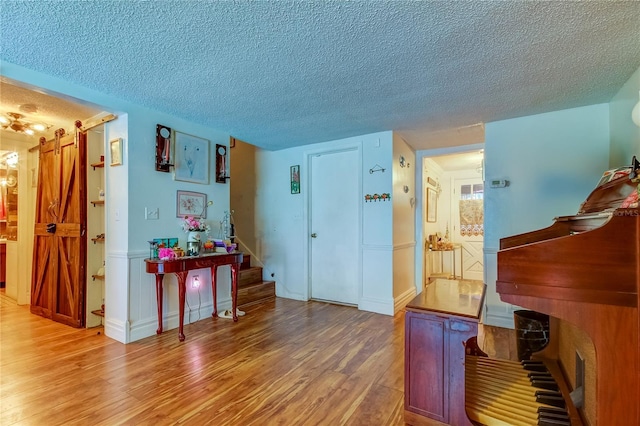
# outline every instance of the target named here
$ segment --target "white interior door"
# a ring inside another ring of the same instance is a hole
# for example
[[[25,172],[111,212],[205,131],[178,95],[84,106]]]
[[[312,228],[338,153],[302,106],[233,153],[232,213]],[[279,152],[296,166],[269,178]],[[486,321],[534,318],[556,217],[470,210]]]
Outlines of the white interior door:
[[[354,260],[358,257],[359,215],[358,151],[354,150],[325,153],[313,156],[311,160],[310,193],[311,204],[310,209],[310,237],[311,297],[315,299],[357,305],[359,300],[358,269]]]
[[[453,230],[452,241],[462,244],[462,265],[455,267],[460,268],[463,279],[484,280],[483,250],[484,224],[483,208],[484,188],[482,178],[466,178],[464,179],[454,179],[452,195],[452,216]]]

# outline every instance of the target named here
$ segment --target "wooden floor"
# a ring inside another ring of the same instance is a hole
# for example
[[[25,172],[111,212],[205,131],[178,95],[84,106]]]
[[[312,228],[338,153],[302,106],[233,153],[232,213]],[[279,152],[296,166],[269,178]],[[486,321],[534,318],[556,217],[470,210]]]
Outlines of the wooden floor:
[[[315,302],[304,302],[282,299],[249,308],[237,324],[229,320],[207,318],[185,326],[186,341],[179,343],[176,329],[126,345],[105,337],[101,328],[74,329],[31,314],[27,306],[18,306],[0,291],[0,425],[233,425],[403,425],[404,371],[404,311],[393,317],[359,311],[354,308]],[[480,346],[493,357],[513,358],[514,346],[511,330],[484,327],[479,336]]]
[[[161,425],[174,424],[199,425],[403,425],[403,376],[404,312],[393,317],[358,311],[354,308],[315,302],[302,302],[282,299],[252,308],[235,324],[230,320],[209,318],[185,326],[186,341],[179,343],[176,329],[126,345],[106,337],[100,329],[74,329],[30,314],[27,306],[18,306],[4,295],[0,295],[0,425]]]

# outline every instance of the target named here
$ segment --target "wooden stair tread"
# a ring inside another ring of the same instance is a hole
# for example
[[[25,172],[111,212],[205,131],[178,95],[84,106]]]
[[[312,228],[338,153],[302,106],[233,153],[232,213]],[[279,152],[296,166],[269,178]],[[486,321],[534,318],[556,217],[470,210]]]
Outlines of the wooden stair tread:
[[[275,299],[275,281],[261,281],[242,288],[238,288],[238,306],[242,307],[259,303],[266,301]]]
[[[246,287],[248,285],[262,281],[262,267],[251,267],[247,269],[241,269],[238,274],[238,288]]]
[[[263,268],[258,266],[251,266],[251,256],[244,254],[243,261],[238,272],[238,286],[237,305],[241,308],[269,301],[275,300],[275,281],[263,280]]]

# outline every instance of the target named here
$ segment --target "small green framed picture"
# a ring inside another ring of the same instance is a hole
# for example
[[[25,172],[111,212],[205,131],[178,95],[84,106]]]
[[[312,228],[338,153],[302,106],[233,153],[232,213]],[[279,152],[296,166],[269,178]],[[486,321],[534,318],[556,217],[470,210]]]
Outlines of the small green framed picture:
[[[295,165],[290,167],[290,174],[291,190],[291,194],[299,194],[300,192],[300,167],[299,165]]]

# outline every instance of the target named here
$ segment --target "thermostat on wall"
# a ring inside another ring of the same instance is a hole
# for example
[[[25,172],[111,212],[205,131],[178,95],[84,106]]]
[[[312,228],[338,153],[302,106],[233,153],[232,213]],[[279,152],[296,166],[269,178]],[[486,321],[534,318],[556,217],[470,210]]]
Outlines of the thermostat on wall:
[[[490,185],[493,188],[503,188],[509,186],[509,181],[504,179],[498,179],[494,180],[491,180]]]

